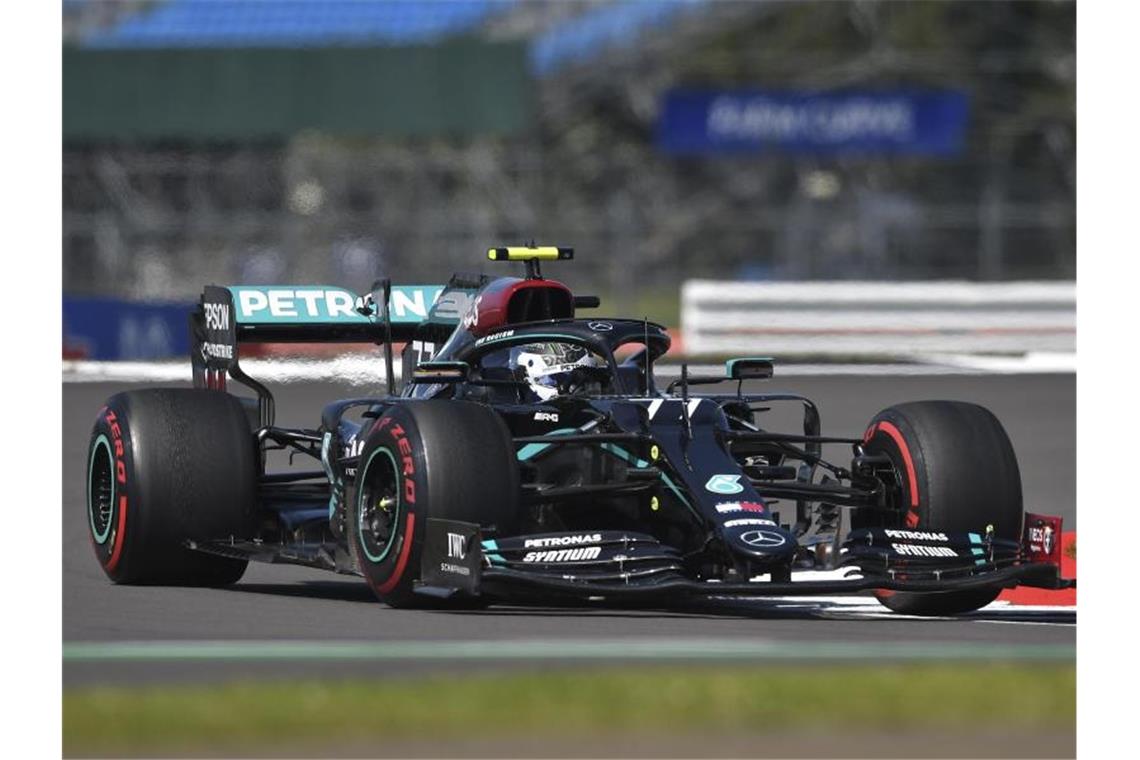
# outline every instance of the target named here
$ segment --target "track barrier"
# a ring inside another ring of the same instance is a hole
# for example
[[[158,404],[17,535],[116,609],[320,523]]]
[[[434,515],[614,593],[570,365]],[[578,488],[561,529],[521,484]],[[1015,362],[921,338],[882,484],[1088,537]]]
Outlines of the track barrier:
[[[683,283],[681,310],[682,334],[686,352],[691,355],[753,354],[880,355],[911,357],[934,353],[1073,353],[1076,349],[1076,282],[1043,282],[975,283],[962,281],[900,282],[839,281],[811,282],[748,282],[692,280]]]

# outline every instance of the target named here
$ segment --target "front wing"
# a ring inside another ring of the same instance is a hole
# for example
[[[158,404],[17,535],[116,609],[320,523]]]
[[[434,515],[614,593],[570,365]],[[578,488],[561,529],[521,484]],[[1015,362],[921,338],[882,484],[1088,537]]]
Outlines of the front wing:
[[[841,567],[847,567],[847,577],[826,580],[725,582],[684,576],[676,554],[644,534],[600,530],[591,535],[548,534],[484,542],[477,524],[429,519],[417,593],[438,597],[485,594],[503,598],[541,594],[577,599],[676,601],[713,597],[834,595],[876,590],[907,592],[949,592],[983,588],[1025,586],[1047,589],[1076,588],[1076,580],[1060,577],[1060,519],[1030,514],[1026,516],[1023,542],[1005,542],[977,534],[871,530],[854,531],[843,545]],[[1059,540],[1042,543],[1041,536],[1055,534]],[[936,551],[940,547],[956,547],[953,558],[948,549]]]

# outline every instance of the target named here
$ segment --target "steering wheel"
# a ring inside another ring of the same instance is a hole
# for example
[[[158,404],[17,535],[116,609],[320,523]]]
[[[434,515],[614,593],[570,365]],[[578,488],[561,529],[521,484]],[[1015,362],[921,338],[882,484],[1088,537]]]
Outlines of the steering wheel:
[[[603,386],[610,380],[611,374],[609,367],[578,366],[571,370],[565,382],[559,382],[559,394],[573,395],[588,384],[595,382]]]

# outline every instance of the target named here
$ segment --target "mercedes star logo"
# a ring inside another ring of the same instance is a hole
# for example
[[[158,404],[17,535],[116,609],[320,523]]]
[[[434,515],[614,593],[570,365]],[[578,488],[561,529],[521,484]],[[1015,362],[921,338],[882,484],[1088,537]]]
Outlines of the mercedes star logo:
[[[743,532],[740,536],[740,540],[746,544],[753,547],[762,549],[773,548],[783,545],[786,541],[784,536],[774,531],[757,529]]]

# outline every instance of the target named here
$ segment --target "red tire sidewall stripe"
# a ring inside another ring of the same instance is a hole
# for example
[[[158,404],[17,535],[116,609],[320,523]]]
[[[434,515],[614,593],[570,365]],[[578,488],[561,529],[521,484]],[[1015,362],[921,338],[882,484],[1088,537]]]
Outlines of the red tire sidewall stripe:
[[[894,425],[887,421],[881,421],[874,427],[890,436],[895,443],[903,458],[909,486],[910,504],[911,508],[917,508],[919,504],[919,493],[915,468],[909,448],[900,430]]]
[[[113,573],[122,559],[126,541],[127,517],[129,498],[129,487],[133,480],[130,476],[131,466],[127,465],[131,451],[129,432],[121,409],[118,414],[107,406],[102,406],[98,417],[105,426],[109,440],[122,446],[122,455],[120,459],[115,445],[111,445],[112,469],[112,477],[117,478],[117,464],[122,464],[122,471],[125,475],[124,479],[118,481],[119,492],[116,507],[116,526],[113,543],[108,557],[103,566],[106,572]],[[118,427],[119,435],[115,436],[114,427]]]
[[[126,494],[122,494],[119,499],[118,508],[118,524],[113,549],[106,566],[107,571],[114,571],[120,560],[123,547],[125,543],[127,512],[128,499]]]
[[[377,591],[382,594],[390,593],[400,582],[406,567],[413,543],[415,522],[415,515],[409,511],[406,517],[404,540],[392,575],[382,584],[376,587]]]
[[[874,433],[880,430],[889,436],[895,443],[903,458],[907,476],[910,496],[910,509],[907,514],[907,527],[914,528],[918,526],[918,515],[917,510],[919,498],[916,473],[912,457],[907,444],[900,430],[890,422],[880,421],[867,431],[866,440],[870,439]],[[892,597],[896,592],[885,589],[878,589],[873,594],[879,599]]]

